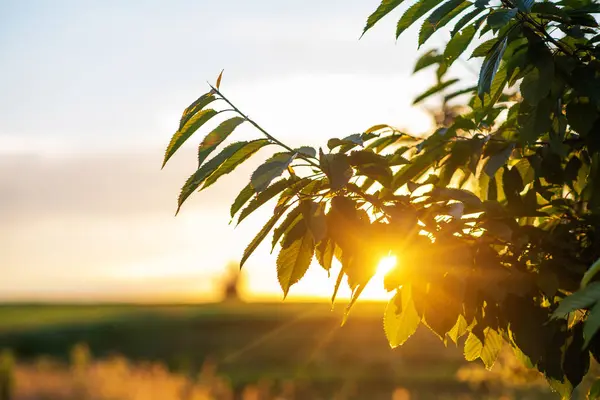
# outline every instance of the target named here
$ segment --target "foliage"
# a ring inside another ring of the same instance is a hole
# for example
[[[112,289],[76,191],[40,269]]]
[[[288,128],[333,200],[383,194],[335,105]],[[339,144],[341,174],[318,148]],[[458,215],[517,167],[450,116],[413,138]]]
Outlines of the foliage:
[[[417,98],[417,103],[437,94],[462,106],[460,114],[443,122],[430,136],[421,140],[385,124],[339,139],[330,139],[327,150],[307,148],[292,149],[261,128],[228,100],[217,85],[187,108],[165,155],[165,163],[198,126],[222,112],[206,107],[215,101],[226,103],[234,116],[208,135],[199,148],[200,166],[183,188],[178,206],[195,190],[200,190],[250,157],[249,142],[234,142],[205,164],[206,152],[218,147],[240,121],[253,125],[278,151],[252,174],[250,184],[241,192],[232,209],[232,215],[248,203],[239,220],[277,196],[274,214],[245,250],[244,262],[274,228],[273,245],[281,244],[276,270],[284,293],[304,275],[314,257],[328,271],[334,259],[342,264],[332,299],[345,275],[352,291],[352,306],[371,278],[381,257],[394,253],[401,262],[385,278],[386,289],[396,293],[386,313],[386,333],[392,345],[401,345],[419,323],[427,326],[444,341],[464,338],[466,359],[482,359],[486,366],[493,366],[503,341],[509,343],[528,365],[536,366],[562,396],[568,396],[588,371],[591,355],[600,360],[600,294],[598,276],[600,253],[600,32],[594,15],[600,12],[598,0],[564,0],[558,1],[510,0],[492,1],[419,0],[408,7],[398,21],[396,37],[424,16],[419,36],[419,47],[444,26],[452,27],[448,44],[443,51],[429,51],[418,61],[415,71],[437,65],[437,83]],[[470,46],[477,46],[470,57],[483,58],[476,83],[445,76]],[[363,33],[399,6],[401,2],[384,0],[368,20]],[[218,172],[238,151],[249,155]]]

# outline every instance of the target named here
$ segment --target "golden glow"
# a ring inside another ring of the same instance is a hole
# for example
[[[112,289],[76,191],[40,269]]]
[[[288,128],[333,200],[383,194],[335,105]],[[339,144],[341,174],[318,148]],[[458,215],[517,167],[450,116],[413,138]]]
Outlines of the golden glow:
[[[395,267],[397,263],[397,257],[393,255],[383,257],[380,261],[378,265],[376,274],[383,277]]]

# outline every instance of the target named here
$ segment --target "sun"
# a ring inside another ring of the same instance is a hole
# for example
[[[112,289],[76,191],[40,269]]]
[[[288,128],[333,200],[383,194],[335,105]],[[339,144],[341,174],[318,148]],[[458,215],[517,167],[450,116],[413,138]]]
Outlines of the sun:
[[[394,268],[397,264],[397,257],[394,255],[389,255],[391,256],[386,256],[381,259],[378,264],[377,268],[376,275],[380,276],[384,276]]]

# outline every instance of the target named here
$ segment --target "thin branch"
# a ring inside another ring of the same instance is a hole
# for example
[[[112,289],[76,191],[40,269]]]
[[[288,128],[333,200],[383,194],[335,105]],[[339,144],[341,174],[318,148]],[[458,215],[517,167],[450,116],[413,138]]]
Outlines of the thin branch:
[[[232,109],[266,136],[270,140],[292,153],[297,153],[296,151],[277,139],[271,135],[264,129],[240,110],[216,88],[209,84],[212,90],[222,98]],[[311,164],[311,165],[320,169],[320,166],[309,158],[309,157],[303,154],[298,154],[298,158],[304,159],[306,161]]]

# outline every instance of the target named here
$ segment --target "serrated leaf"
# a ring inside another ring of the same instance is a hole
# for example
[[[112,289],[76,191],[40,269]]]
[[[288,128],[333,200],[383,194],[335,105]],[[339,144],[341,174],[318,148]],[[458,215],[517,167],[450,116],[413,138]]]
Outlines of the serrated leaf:
[[[277,153],[266,161],[254,171],[251,177],[251,183],[257,193],[264,191],[274,179],[282,175],[283,173],[294,159],[294,155],[289,153]]]
[[[427,41],[435,31],[443,27],[464,10],[472,5],[471,2],[464,0],[450,0],[443,3],[430,14],[423,23],[420,30],[418,41],[419,47]]]
[[[298,223],[303,219],[302,212],[302,207],[303,206],[299,205],[289,212],[283,222],[274,230],[272,242],[272,247],[271,252],[274,250],[281,237],[292,227],[297,223]]]
[[[315,242],[318,242],[325,238],[327,234],[327,224],[325,212],[325,202],[317,203],[310,201],[304,201],[303,204],[304,218],[307,222],[308,228],[312,235]]]
[[[361,37],[373,26],[381,19],[401,4],[403,0],[382,0],[381,4],[378,7],[368,18]]]
[[[426,99],[431,96],[439,92],[440,92],[451,85],[459,81],[459,79],[454,78],[456,79],[451,79],[445,82],[442,82],[430,88],[421,94],[419,95],[414,99],[412,104],[415,105]]]
[[[487,23],[493,30],[497,31],[505,26],[517,15],[518,9],[516,8],[508,9],[503,8],[492,11],[487,18]]]
[[[237,127],[245,121],[245,119],[241,117],[234,117],[224,121],[204,138],[198,149],[198,165],[201,166],[210,153],[224,141]]]
[[[167,162],[172,156],[185,142],[197,130],[205,123],[218,113],[212,109],[206,109],[198,112],[194,114],[186,121],[184,126],[177,131],[172,137],[166,151],[162,167],[164,167]]]
[[[463,336],[468,333],[468,324],[466,320],[463,315],[459,315],[456,323],[452,329],[447,333],[448,337],[457,345],[459,339]]]
[[[209,104],[217,99],[215,96],[214,92],[211,91],[201,96],[185,109],[180,120],[179,128],[177,129],[181,130],[186,123],[190,120],[190,118]]]
[[[479,9],[481,8],[476,8],[476,9],[466,14],[458,20],[458,21],[453,28],[451,32],[451,37],[453,37],[466,25],[476,17],[484,11],[485,10]]]
[[[477,31],[477,27],[472,25],[466,28],[457,34],[453,35],[446,47],[444,53],[444,60],[448,69],[462,54],[467,48],[473,39]]]
[[[397,291],[394,297],[389,301],[384,314],[384,331],[390,345],[393,348],[400,346],[406,342],[406,340],[416,332],[421,320],[415,308],[411,293],[411,287],[407,285]],[[402,302],[397,301],[399,296]],[[398,303],[402,305],[400,310]]]
[[[320,150],[320,165],[323,171],[329,179],[331,190],[335,191],[344,187],[349,181],[353,174],[352,168],[349,163],[348,158],[345,154],[325,154]]]
[[[230,209],[230,216],[233,218],[240,209],[255,193],[254,189],[251,183],[248,184],[238,195],[234,201]]]
[[[467,361],[473,361],[480,357],[483,347],[481,342],[474,333],[469,333],[466,341],[464,347],[464,356]]]
[[[481,99],[484,95],[490,93],[490,89],[506,47],[507,43],[507,39],[505,36],[503,39],[494,44],[494,45],[486,57],[480,71],[478,83],[478,94]]]
[[[484,168],[484,172],[491,178],[493,178],[500,167],[504,166],[510,157],[514,148],[513,145],[509,145],[502,150],[490,156]]]
[[[334,255],[335,251],[335,243],[329,238],[325,238],[318,243],[315,250],[315,254],[317,259],[319,263],[325,270],[329,272],[331,268]]]
[[[205,180],[223,163],[244,146],[246,145],[246,142],[238,142],[230,145],[224,149],[216,156],[200,167],[186,182],[182,188],[179,196],[177,212],[178,213],[182,205],[189,196],[204,183]]]
[[[600,298],[600,282],[593,282],[581,290],[577,291],[561,300],[557,308],[552,315],[553,318],[564,318],[571,312],[581,309],[587,308],[595,304]]]
[[[523,79],[520,86],[521,93],[524,99],[531,105],[536,105],[549,94],[551,86],[549,83],[553,81],[554,77],[554,64],[546,62],[542,63],[528,73]]]
[[[492,38],[482,43],[476,48],[475,49],[470,57],[471,58],[482,57],[486,57],[494,46],[498,41],[498,39],[496,38]]]
[[[249,244],[244,251],[242,258],[240,262],[240,268],[242,268],[245,263],[250,256],[256,249],[268,234],[275,225],[279,219],[283,214],[288,207],[282,207],[278,210],[276,210],[273,216],[267,222]]]
[[[271,185],[265,190],[257,194],[250,202],[247,207],[243,209],[239,217],[237,224],[241,223],[245,218],[258,208],[289,187],[294,184],[294,181],[290,179],[283,179],[276,182]]]
[[[441,62],[443,59],[442,55],[438,54],[437,50],[432,49],[421,56],[417,61],[414,68],[413,73],[415,73],[427,67],[437,63]]]
[[[485,337],[484,344],[481,350],[480,357],[488,370],[492,368],[498,356],[503,345],[503,340],[500,334],[499,334],[493,329],[489,327],[485,329]]]
[[[284,293],[284,298],[287,297],[290,287],[301,279],[305,274],[309,267],[313,257],[314,251],[314,239],[310,231],[306,228],[305,224],[297,224],[298,229],[304,229],[303,233],[300,237],[281,249],[277,259],[277,274],[280,285]]]
[[[200,190],[203,190],[215,183],[220,177],[233,171],[238,166],[248,159],[259,150],[272,143],[267,139],[258,139],[247,142],[241,142],[246,144],[239,149],[234,154],[218,167],[218,169],[209,176]]]
[[[396,32],[396,39],[407,29],[415,22],[437,5],[439,4],[440,0],[419,0],[408,9],[402,16],[398,22]]]
[[[308,157],[315,158],[316,156],[316,151],[313,147],[307,146],[303,146],[293,150],[300,155],[306,156]]]

